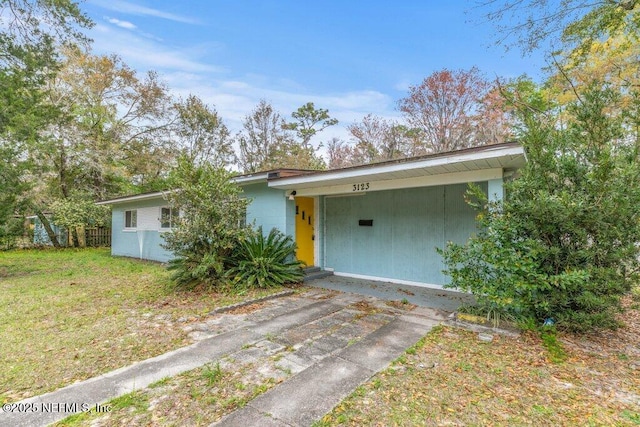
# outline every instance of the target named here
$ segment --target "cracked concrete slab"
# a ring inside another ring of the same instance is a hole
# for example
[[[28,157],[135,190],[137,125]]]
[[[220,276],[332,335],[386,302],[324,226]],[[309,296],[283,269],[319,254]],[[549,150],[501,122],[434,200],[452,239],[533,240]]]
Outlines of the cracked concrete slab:
[[[321,361],[273,389],[258,397],[248,404],[250,411],[256,410],[288,425],[299,426],[308,426],[318,419],[350,393],[356,387],[370,377],[375,372],[346,360],[331,358],[325,361]],[[238,420],[244,418],[244,408],[215,424],[221,426],[239,426]]]
[[[399,356],[444,317],[439,310],[419,307],[412,311],[392,309],[376,298],[316,289],[301,295],[294,295],[266,302],[256,311],[243,314],[225,313],[185,327],[200,340],[191,345],[52,392],[15,403],[67,403],[69,410],[64,412],[21,414],[0,412],[0,426],[33,426],[48,425],[74,412],[73,405],[104,403],[110,399],[135,390],[143,389],[152,383],[210,363],[219,363],[228,368],[238,363],[254,365],[256,377],[271,377],[283,382],[222,420],[220,425],[309,425],[330,410],[356,387]]]
[[[387,367],[391,361],[400,356],[404,350],[414,344],[431,329],[431,327],[403,321],[399,320],[394,320],[373,332],[363,339],[339,352],[337,356],[343,359],[357,363],[374,371],[379,371]]]

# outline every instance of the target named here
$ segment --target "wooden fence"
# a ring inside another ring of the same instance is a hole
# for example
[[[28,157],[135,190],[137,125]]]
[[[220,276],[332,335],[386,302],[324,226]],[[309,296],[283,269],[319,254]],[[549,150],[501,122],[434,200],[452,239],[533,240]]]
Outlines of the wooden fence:
[[[111,247],[111,229],[104,227],[96,227],[94,228],[85,228],[85,243],[87,247]]]

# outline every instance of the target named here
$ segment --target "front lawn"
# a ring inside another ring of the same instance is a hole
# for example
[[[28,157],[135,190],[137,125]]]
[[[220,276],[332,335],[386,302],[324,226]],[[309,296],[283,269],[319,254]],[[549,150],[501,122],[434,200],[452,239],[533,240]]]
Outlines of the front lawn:
[[[640,302],[627,298],[626,305],[629,309],[624,317],[627,326],[617,331],[586,337],[559,334],[559,346],[546,345],[538,334],[525,333],[519,338],[495,337],[491,343],[480,341],[476,333],[448,327],[437,327],[387,369],[359,388],[319,422],[314,427],[342,425],[356,426],[367,425],[383,426],[398,425],[494,426],[533,425],[556,426],[631,426],[640,424]]]
[[[238,296],[227,296],[212,292],[175,293],[167,288],[169,274],[160,264],[124,258],[111,257],[108,249],[33,250],[0,252],[0,375],[0,403],[11,402],[50,391],[177,348],[191,343],[184,326],[218,307],[283,290],[278,287],[267,291],[252,291]]]

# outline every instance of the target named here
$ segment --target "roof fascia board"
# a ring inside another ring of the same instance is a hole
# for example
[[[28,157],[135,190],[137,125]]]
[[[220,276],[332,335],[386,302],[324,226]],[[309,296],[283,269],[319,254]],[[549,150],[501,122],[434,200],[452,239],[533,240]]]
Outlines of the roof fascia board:
[[[499,168],[487,169],[441,174],[399,179],[373,180],[358,184],[365,187],[364,191],[354,183],[343,184],[296,189],[296,196],[310,197],[324,195],[358,195],[373,191],[377,191],[431,186],[456,184],[474,182],[480,182],[503,178],[503,169]]]
[[[266,182],[268,177],[268,173],[262,173],[258,174],[245,176],[239,176],[231,178],[231,181],[239,185],[243,185],[260,182]]]
[[[155,193],[144,194],[138,195],[128,196],[120,198],[102,201],[96,202],[95,205],[111,205],[127,203],[136,201],[149,200],[159,198],[164,198],[168,192],[157,192]]]
[[[278,188],[282,186],[290,187],[292,185],[319,183],[327,180],[357,178],[373,175],[433,167],[455,163],[460,163],[468,161],[485,160],[500,157],[504,157],[517,155],[521,155],[525,152],[521,146],[514,147],[503,147],[467,153],[455,154],[451,155],[425,159],[413,162],[406,162],[360,168],[333,171],[304,176],[288,178],[282,178],[275,180],[269,182],[269,186]]]

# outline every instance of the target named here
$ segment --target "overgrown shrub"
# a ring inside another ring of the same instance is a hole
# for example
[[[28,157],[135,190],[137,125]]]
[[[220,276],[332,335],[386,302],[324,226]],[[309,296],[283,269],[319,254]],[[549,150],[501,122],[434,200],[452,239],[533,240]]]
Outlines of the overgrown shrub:
[[[640,162],[638,158],[638,136],[623,125],[622,117],[610,117],[607,106],[616,101],[616,95],[609,90],[592,87],[564,113],[564,126],[529,108],[522,113],[522,121],[525,126],[521,139],[527,158],[527,164],[521,171],[521,176],[505,184],[508,198],[502,203],[488,202],[486,196],[477,188],[471,188],[469,201],[481,209],[478,215],[480,231],[464,245],[449,244],[442,254],[451,283],[447,286],[474,293],[479,304],[488,310],[509,313],[520,319],[533,319],[539,326],[546,319],[553,318],[558,327],[583,332],[598,328],[616,328],[615,314],[620,308],[620,297],[630,291],[638,265],[638,243],[640,239]]]
[[[244,221],[248,201],[240,197],[242,190],[230,180],[231,174],[225,170],[206,163],[195,167],[187,158],[181,158],[170,178],[173,190],[167,193],[169,204],[179,213],[173,220],[173,229],[171,233],[164,233],[165,242],[162,246],[173,252],[175,258],[170,261],[169,269],[173,271],[172,279],[178,289],[189,289],[199,285],[214,288],[224,287],[227,282],[225,275],[227,268],[226,261],[236,246],[247,232],[246,228],[240,226]]]
[[[302,267],[303,263],[295,259],[295,251],[296,247],[291,237],[286,235],[274,228],[269,233],[265,238],[261,227],[258,230],[239,242],[238,246],[229,260],[230,268],[227,275],[237,287],[266,288],[291,283],[301,282],[303,275]]]

